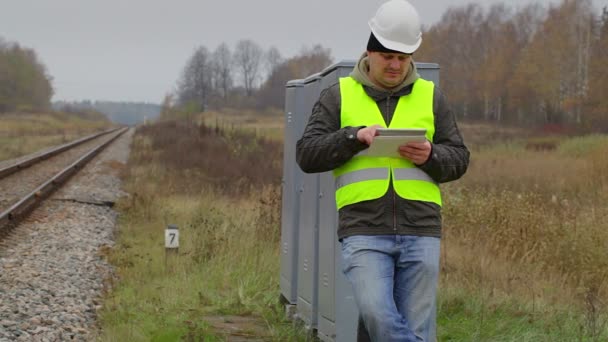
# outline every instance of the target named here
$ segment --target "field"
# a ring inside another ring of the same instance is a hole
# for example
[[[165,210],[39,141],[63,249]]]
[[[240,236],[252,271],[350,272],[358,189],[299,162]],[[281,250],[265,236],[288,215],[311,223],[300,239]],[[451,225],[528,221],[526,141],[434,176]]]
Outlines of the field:
[[[213,112],[206,112],[201,121],[208,126],[217,126],[232,130],[237,129],[241,131],[250,132],[257,136],[261,136],[278,141],[282,141],[284,134],[284,120],[282,116],[283,112],[276,112],[272,111],[262,115],[255,111],[244,111],[239,112],[232,110],[233,111]]]
[[[102,130],[111,126],[110,122],[104,119],[84,119],[72,114],[54,112],[52,113],[0,113],[0,123],[0,161],[14,158],[34,152],[41,149],[65,143],[93,132]]]
[[[480,144],[473,152],[471,167],[461,181],[444,186],[444,237],[443,241],[441,331],[444,340],[459,340],[516,341],[604,341],[608,336],[606,308],[608,265],[604,256],[608,247],[608,209],[605,204],[608,199],[608,156],[605,152],[607,136],[587,136],[567,139],[550,138],[543,141],[554,141],[555,148],[547,150],[532,148],[540,139],[532,139],[488,146]]]
[[[125,190],[131,194],[118,203],[121,216],[117,245],[106,253],[118,270],[101,315],[101,340],[162,341],[220,341],[237,336],[274,341],[304,341],[306,336],[285,320],[278,298],[280,219],[281,144],[274,132],[269,139],[260,130],[242,129],[237,125],[218,125],[219,118],[202,120],[171,121],[138,128],[125,178]],[[500,129],[479,125],[462,125],[465,138],[472,150],[471,168],[462,180],[443,186],[444,218],[438,322],[440,341],[603,341],[608,339],[607,285],[608,213],[608,156],[605,152],[607,136],[565,137],[535,137],[515,129]],[[180,227],[180,256],[164,254],[164,229],[170,223]]]
[[[122,214],[117,246],[109,253],[110,261],[118,267],[117,278],[102,314],[102,340],[157,341],[174,341],[180,339],[191,341],[221,341],[231,329],[233,336],[255,336],[272,341],[298,341],[299,335],[283,317],[283,309],[279,303],[279,213],[282,146],[276,141],[260,138],[254,134],[195,125],[191,121],[171,122],[138,128],[132,148],[131,158],[125,177],[125,189],[131,195],[117,205]],[[164,230],[168,224],[178,224],[180,235],[179,256],[164,257]]]

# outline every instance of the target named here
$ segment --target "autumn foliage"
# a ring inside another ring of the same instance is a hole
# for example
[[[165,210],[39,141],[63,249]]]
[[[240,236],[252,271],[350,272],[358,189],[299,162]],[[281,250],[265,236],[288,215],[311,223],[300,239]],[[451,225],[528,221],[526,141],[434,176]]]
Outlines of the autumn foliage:
[[[605,89],[608,89],[608,76],[606,68],[608,45],[608,11],[605,7],[600,14],[590,0],[564,0],[559,4],[544,8],[535,3],[514,11],[503,3],[485,9],[478,4],[449,8],[438,23],[423,33],[424,42],[415,59],[439,63],[441,67],[441,84],[460,118],[530,125],[561,124],[586,131],[608,131],[608,102]]]

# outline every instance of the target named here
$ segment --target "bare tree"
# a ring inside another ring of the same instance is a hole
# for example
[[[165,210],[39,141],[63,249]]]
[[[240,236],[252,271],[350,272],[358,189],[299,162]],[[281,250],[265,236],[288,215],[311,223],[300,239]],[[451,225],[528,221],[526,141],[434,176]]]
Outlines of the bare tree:
[[[300,52],[299,57],[301,59],[301,63],[299,63],[299,77],[304,77],[321,71],[332,63],[331,50],[330,48],[324,48],[321,44],[317,44],[309,48],[307,47],[303,47]]]
[[[258,44],[249,39],[239,40],[236,46],[234,54],[234,63],[240,71],[247,97],[253,95],[253,90],[259,75],[260,64],[262,59],[263,51]]]
[[[184,105],[188,103],[195,103],[201,111],[206,110],[211,89],[213,73],[211,69],[209,51],[203,46],[197,49],[189,60],[184,69],[183,74],[178,86],[179,100],[180,104]]]
[[[267,79],[261,87],[257,97],[257,105],[261,108],[271,107],[280,108],[284,107],[284,93],[285,85],[289,80],[303,78],[317,72],[321,71],[332,63],[332,59],[330,49],[323,48],[321,45],[316,45],[311,48],[303,48],[300,55],[291,58],[282,62],[272,69]]]
[[[546,15],[543,7],[538,3],[532,3],[522,8],[514,15],[513,24],[517,34],[518,44],[523,47],[531,42],[532,39],[541,26]]]
[[[226,100],[229,92],[233,85],[232,71],[231,68],[233,61],[232,53],[226,43],[222,43],[217,47],[212,56],[214,73],[215,85],[216,91],[218,91],[223,99]]]
[[[591,51],[591,56],[589,68],[589,89],[587,106],[585,114],[582,118],[584,126],[590,131],[608,133],[608,121],[605,114],[608,113],[608,98],[606,95],[606,89],[608,89],[608,68],[606,68],[606,56],[608,56],[608,6],[603,8],[603,12],[597,21],[597,30],[596,37],[593,42],[593,48]]]
[[[268,75],[272,75],[271,74],[283,61],[283,59],[278,49],[274,46],[272,46],[266,51],[265,56],[266,71]]]

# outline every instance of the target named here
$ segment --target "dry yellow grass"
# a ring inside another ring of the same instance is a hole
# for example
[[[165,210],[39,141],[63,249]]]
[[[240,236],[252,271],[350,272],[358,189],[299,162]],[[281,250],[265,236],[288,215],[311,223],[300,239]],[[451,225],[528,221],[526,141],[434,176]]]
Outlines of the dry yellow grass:
[[[44,148],[62,144],[93,132],[102,130],[111,126],[110,122],[106,120],[87,120],[72,114],[54,112],[52,113],[4,113],[0,114],[0,160],[10,159],[31,153]]]
[[[608,261],[604,256],[608,247],[608,206],[608,157],[604,149],[604,137],[598,137],[590,144],[585,153],[575,154],[564,148],[542,152],[533,152],[513,145],[485,148],[473,153],[470,169],[462,181],[444,186],[445,199],[444,260],[444,283],[497,293],[519,296],[532,300],[584,307],[591,296],[597,305],[604,305],[608,296]]]
[[[219,112],[215,111],[211,111],[200,114],[198,118],[199,121],[211,127],[219,126],[228,129],[233,129],[243,130],[251,132],[255,132],[257,136],[262,136],[276,140],[282,140],[284,135],[284,125],[283,112],[276,110],[258,111],[246,110],[242,111],[230,110]]]

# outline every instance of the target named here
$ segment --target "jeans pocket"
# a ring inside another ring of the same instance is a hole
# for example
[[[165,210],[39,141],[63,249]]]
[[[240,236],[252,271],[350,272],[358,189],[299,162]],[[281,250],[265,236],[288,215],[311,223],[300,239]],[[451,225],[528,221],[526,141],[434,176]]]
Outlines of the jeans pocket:
[[[368,243],[365,236],[349,236],[342,239],[341,247],[342,265],[342,271],[345,275],[353,266],[355,254],[361,250],[367,248]]]
[[[341,245],[341,252],[343,265],[343,272],[345,273],[353,267],[364,266],[370,261],[368,253],[382,253],[386,248],[386,236],[377,236],[355,235],[344,238]]]

